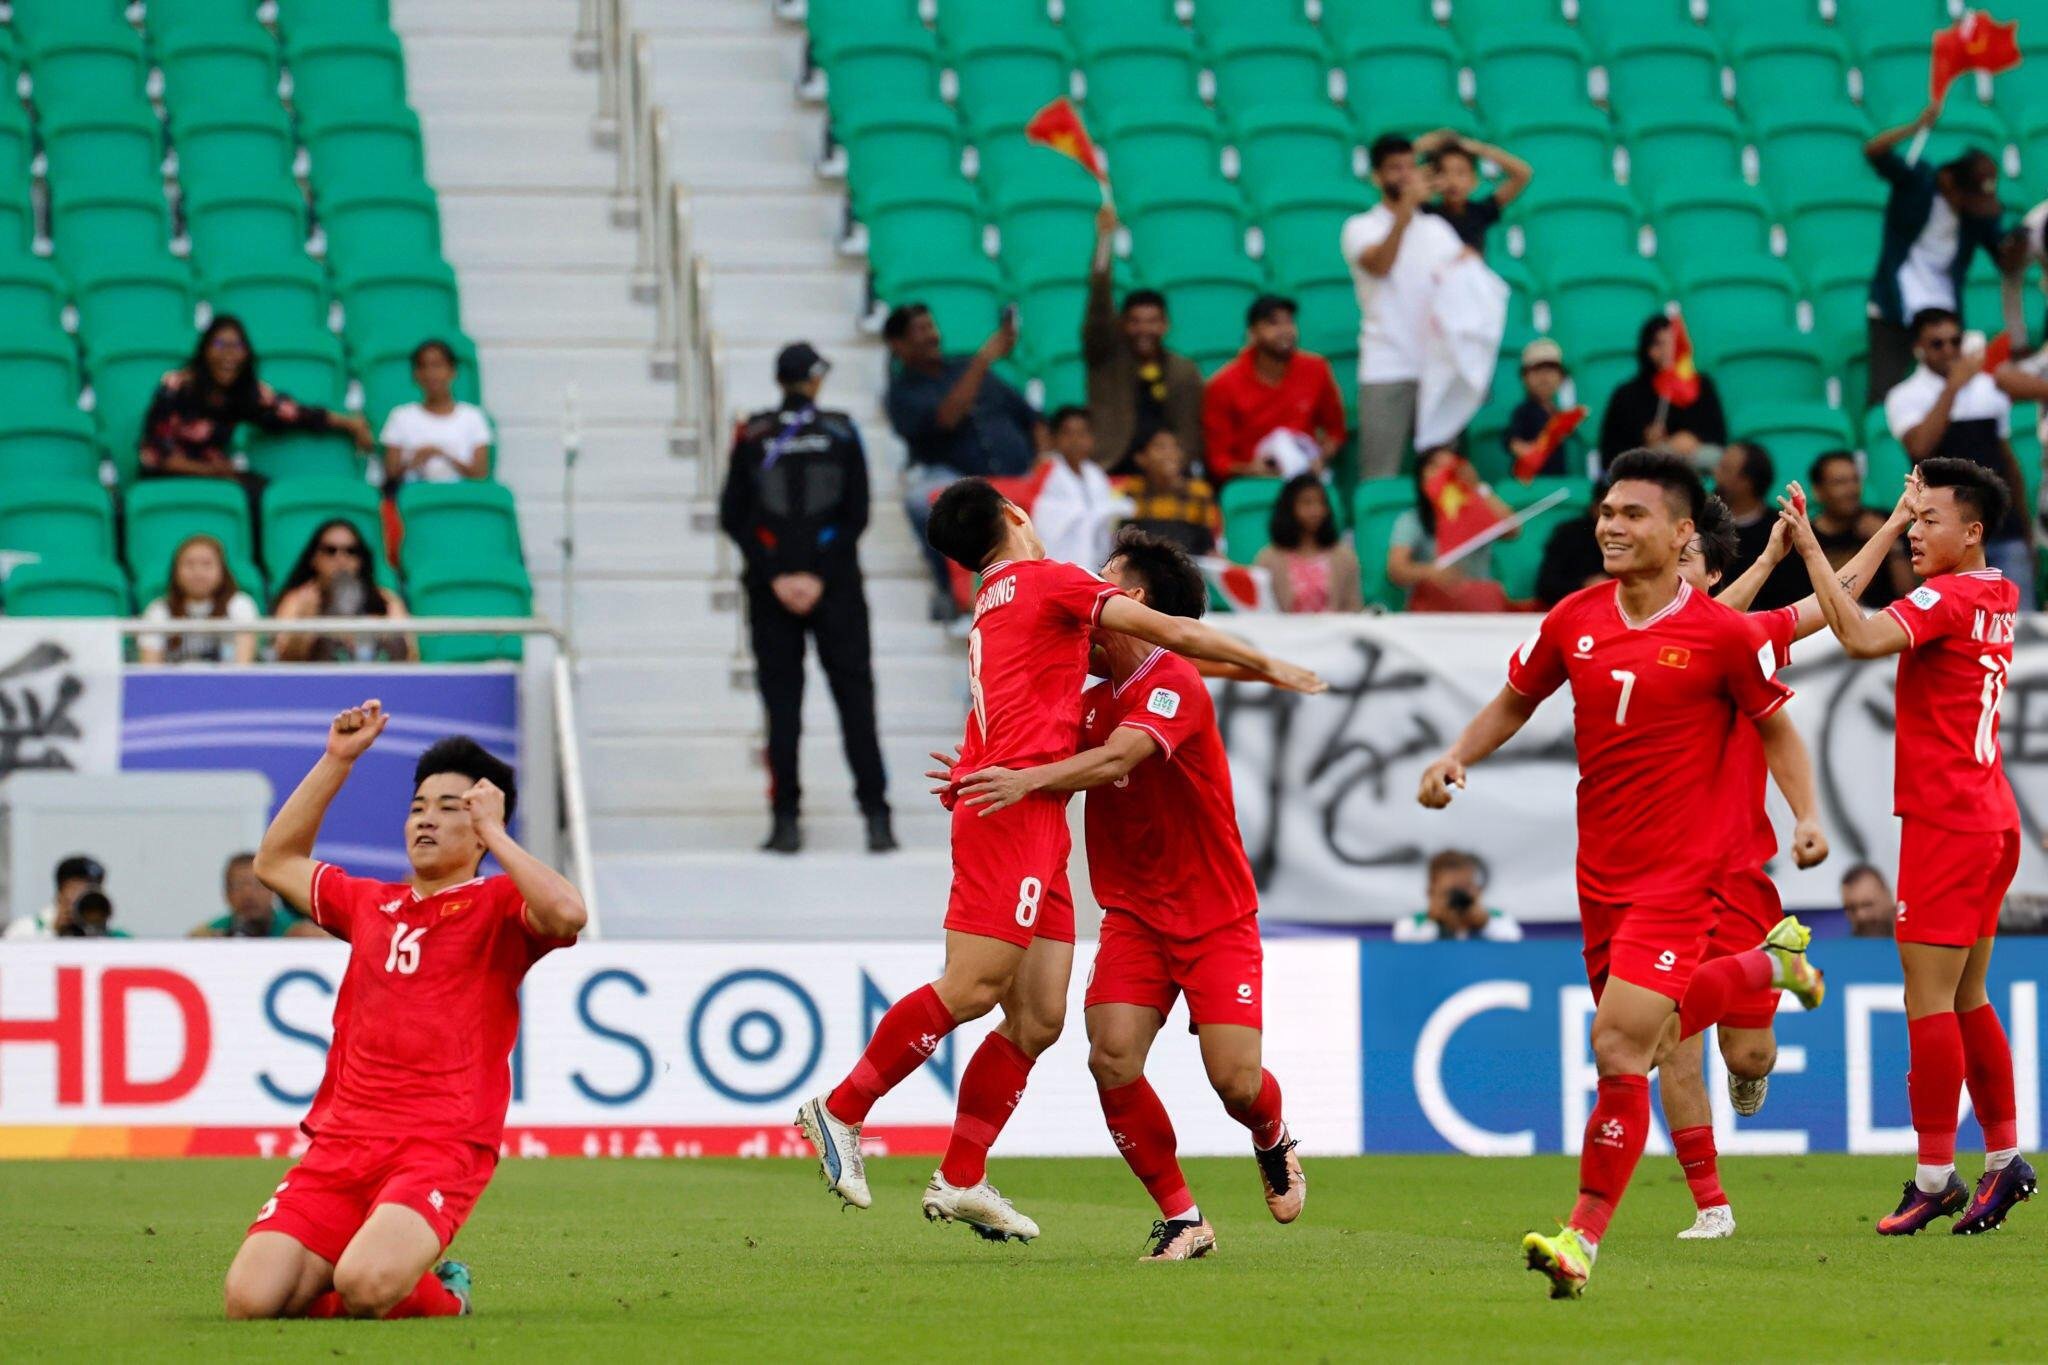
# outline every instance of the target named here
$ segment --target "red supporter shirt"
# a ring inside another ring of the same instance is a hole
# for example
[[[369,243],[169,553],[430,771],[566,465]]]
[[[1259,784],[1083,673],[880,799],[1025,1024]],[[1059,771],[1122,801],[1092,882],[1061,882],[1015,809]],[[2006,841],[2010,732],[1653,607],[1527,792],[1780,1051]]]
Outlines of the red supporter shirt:
[[[1329,363],[1320,356],[1297,350],[1277,385],[1264,382],[1256,372],[1250,347],[1212,376],[1204,395],[1203,416],[1206,466],[1211,481],[1219,482],[1240,473],[1253,461],[1258,444],[1275,429],[1288,428],[1313,436],[1320,432],[1340,441],[1346,432],[1342,402]]]
[[[1740,808],[1736,818],[1743,822],[1737,829],[1728,866],[1731,872],[1758,869],[1777,855],[1780,843],[1766,807],[1768,768],[1761,739],[1754,724],[1742,720],[1732,729],[1722,768],[1730,800]],[[1749,624],[1770,647],[1773,672],[1789,665],[1798,619],[1798,608],[1790,606],[1748,616]]]
[[[1906,631],[1912,643],[1898,662],[1896,695],[1895,812],[1948,829],[1974,831],[2017,829],[2020,823],[2013,793],[2003,773],[1998,711],[2013,656],[2018,590],[1996,569],[1938,575],[1885,609]]]
[[[310,909],[317,924],[352,944],[349,962],[334,1005],[334,1032],[322,1083],[302,1127],[311,1135],[412,1136],[465,1141],[496,1148],[501,1138],[510,1092],[509,1057],[519,1029],[519,987],[528,969],[544,955],[575,940],[538,937],[527,924],[523,898],[506,875],[473,879],[421,899],[410,885],[354,877],[324,862],[315,869]]]
[[[1761,721],[1793,695],[1766,666],[1771,656],[1744,616],[1681,584],[1672,603],[1643,623],[1631,625],[1621,612],[1616,581],[1581,589],[1559,603],[1509,662],[1508,685],[1524,696],[1540,700],[1569,682],[1574,700],[1573,729],[1580,776],[1577,792],[1579,890],[1583,898],[1618,904],[1682,906],[1703,898],[1724,869],[1742,813],[1736,803],[1697,800],[1701,787],[1721,788],[1720,768],[1739,714]]]
[[[1105,743],[1115,729],[1126,726],[1142,730],[1156,741],[1160,750],[1116,782],[1090,789],[1085,805],[1085,830],[1091,883],[1099,903],[1127,911],[1164,936],[1190,940],[1257,911],[1257,891],[1236,821],[1229,763],[1208,689],[1193,664],[1165,650],[1155,650],[1122,686],[1102,681],[1083,694],[1083,744],[1091,748]]]
[[[1082,684],[1086,681],[1091,632],[1106,601],[1121,591],[1084,568],[1049,560],[1002,562],[983,571],[968,643],[971,709],[966,724],[958,773],[971,773],[985,767],[1031,768],[1073,756],[1079,741]]]

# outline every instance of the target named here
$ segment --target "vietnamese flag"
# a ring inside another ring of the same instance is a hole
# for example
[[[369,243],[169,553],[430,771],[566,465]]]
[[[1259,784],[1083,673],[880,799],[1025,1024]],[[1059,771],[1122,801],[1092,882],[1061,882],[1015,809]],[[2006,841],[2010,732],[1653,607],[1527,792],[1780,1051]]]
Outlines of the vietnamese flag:
[[[1106,176],[1099,154],[1078,113],[1067,98],[1061,97],[1044,106],[1028,122],[1024,131],[1029,142],[1046,147],[1076,161],[1099,181],[1106,181]]]
[[[2001,23],[1979,10],[1969,10],[1950,28],[1934,35],[1930,71],[1930,91],[1933,102],[1940,103],[1954,80],[1964,72],[1983,71],[1994,74],[2009,70],[2019,64],[2021,58],[2016,39],[2017,20]]]
[[[1423,492],[1434,510],[1437,558],[1441,559],[1460,546],[1484,533],[1501,520],[1480,492],[1476,476],[1469,463],[1462,458],[1444,465],[1424,483]]]
[[[2009,332],[2001,331],[1987,343],[1984,350],[1981,369],[1985,373],[1992,373],[2011,360],[2012,340]]]
[[[1529,451],[1517,458],[1513,472],[1517,480],[1525,484],[1531,482],[1547,463],[1550,457],[1558,448],[1588,417],[1589,409],[1583,405],[1560,411],[1550,418]]]
[[[1672,407],[1688,407],[1698,400],[1700,392],[1700,377],[1695,363],[1693,348],[1681,314],[1674,310],[1670,318],[1673,343],[1673,357],[1670,365],[1659,371],[1653,379],[1654,391]]]

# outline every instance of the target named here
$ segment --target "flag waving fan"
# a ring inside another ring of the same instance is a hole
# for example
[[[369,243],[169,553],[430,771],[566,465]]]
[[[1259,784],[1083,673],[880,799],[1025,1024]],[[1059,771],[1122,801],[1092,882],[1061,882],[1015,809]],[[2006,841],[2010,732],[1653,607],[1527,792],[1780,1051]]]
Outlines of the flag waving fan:
[[[1046,147],[1077,162],[1107,188],[1107,177],[1100,155],[1079,114],[1068,99],[1062,97],[1052,101],[1034,114],[1025,127],[1025,136],[1029,142]]]
[[[1516,459],[1513,472],[1516,479],[1523,483],[1529,483],[1540,473],[1551,457],[1563,443],[1588,417],[1590,409],[1582,405],[1562,410],[1550,417],[1530,448]]]
[[[1693,347],[1681,313],[1675,310],[1670,315],[1672,347],[1671,361],[1657,372],[1653,380],[1653,388],[1665,406],[1689,407],[1700,398],[1700,376],[1695,362]]]
[[[2018,65],[2021,59],[2016,39],[2017,21],[2001,23],[1979,10],[1969,10],[1951,27],[1934,34],[1930,71],[1930,93],[1933,103],[1940,104],[1954,80],[1964,72],[1979,71],[1995,74],[2009,70]]]

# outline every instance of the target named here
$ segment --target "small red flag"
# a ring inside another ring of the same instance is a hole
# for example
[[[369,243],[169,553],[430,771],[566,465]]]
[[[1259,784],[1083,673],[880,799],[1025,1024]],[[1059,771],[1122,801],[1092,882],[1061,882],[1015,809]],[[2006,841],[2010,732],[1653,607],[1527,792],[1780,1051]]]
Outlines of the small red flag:
[[[1930,71],[1930,95],[1935,104],[1941,103],[1954,79],[1966,71],[1983,71],[1994,74],[2008,70],[2019,64],[2021,56],[2016,39],[2017,20],[2001,23],[1979,10],[1968,10],[1953,26],[1934,34]]]
[[[1588,417],[1590,411],[1584,405],[1560,411],[1550,418],[1529,451],[1517,458],[1513,472],[1517,480],[1525,484],[1531,482],[1548,462],[1550,457],[1558,448]]]
[[[1096,147],[1089,135],[1079,114],[1068,99],[1061,97],[1046,105],[1031,118],[1024,130],[1028,141],[1051,149],[1074,160],[1099,180],[1107,179]]]
[[[1652,381],[1655,392],[1672,406],[1687,407],[1699,400],[1700,378],[1694,359],[1693,347],[1681,314],[1675,311],[1671,315],[1673,355],[1670,365],[1659,371]]]
[[[1436,513],[1435,540],[1439,559],[1478,536],[1502,520],[1480,493],[1476,475],[1467,461],[1459,459],[1446,465],[1426,480],[1423,491]]]
[[[2011,360],[2012,340],[2009,332],[2002,331],[1988,341],[1983,352],[1982,373],[1992,373]]]

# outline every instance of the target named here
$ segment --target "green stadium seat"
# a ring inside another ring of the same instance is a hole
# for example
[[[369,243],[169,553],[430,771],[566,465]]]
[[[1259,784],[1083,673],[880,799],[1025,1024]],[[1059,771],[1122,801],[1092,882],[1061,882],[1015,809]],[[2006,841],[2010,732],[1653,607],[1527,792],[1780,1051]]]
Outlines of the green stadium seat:
[[[955,59],[958,82],[957,106],[970,131],[998,122],[1022,123],[1046,104],[1069,93],[1065,48],[1054,38],[1035,43],[1015,42]]]
[[[1281,103],[1250,108],[1234,119],[1233,142],[1241,156],[1239,178],[1248,196],[1256,200],[1262,192],[1284,186],[1341,186],[1357,183],[1353,165],[1353,134],[1349,122],[1331,105]]]
[[[30,180],[34,148],[34,136],[25,107],[15,98],[0,99],[0,183],[16,184],[25,192]],[[0,80],[11,90],[12,84],[4,60],[0,60]]]
[[[13,0],[11,5],[13,30],[25,44],[68,24],[89,22],[105,25],[125,22],[126,0]]]
[[[1569,106],[1588,102],[1587,55],[1577,35],[1565,27],[1527,22],[1491,24],[1473,37],[1470,45],[1478,102],[1490,114],[1497,110]]]
[[[153,185],[139,188],[107,185],[53,190],[51,207],[52,235],[58,260],[156,258],[170,249],[171,223],[160,187]]]
[[[36,237],[36,219],[28,177],[24,175],[18,179],[0,178],[0,254],[28,254]]]
[[[1862,80],[1862,104],[1881,122],[1894,114],[1893,123],[1909,118],[1928,102],[1931,32],[1944,23],[1919,29],[1915,38],[1902,33],[1870,33],[1856,38],[1856,64]]]
[[[109,558],[100,559],[69,557],[15,565],[0,589],[0,601],[8,615],[19,617],[119,617],[129,614],[128,582],[120,567]]]
[[[71,478],[9,478],[6,498],[0,501],[0,551],[58,559],[70,556],[112,558],[115,549],[112,505],[105,490],[88,481]]]
[[[180,182],[188,195],[198,188],[241,189],[256,183],[289,182],[295,156],[295,144],[289,121],[281,105],[274,98],[266,101],[204,101],[195,106],[181,106],[171,109],[170,126]]]
[[[1185,33],[1175,7],[1175,0],[1064,0],[1063,28],[1077,45],[1113,33],[1145,33],[1170,28]],[[914,18],[918,0],[908,0]],[[859,5],[868,0],[852,0]]]
[[[187,331],[194,325],[194,303],[190,273],[182,263],[167,254],[156,257],[68,262],[74,299],[77,305],[79,330],[86,336],[132,330]]]
[[[145,31],[152,43],[159,46],[167,39],[194,29],[206,29],[255,19],[258,0],[151,0],[144,13]]]
[[[1020,316],[1020,343],[1027,363],[1034,371],[1076,351],[1088,285],[1087,279],[1075,269],[1072,260],[1062,262],[1049,256],[1010,263],[1009,277]]]
[[[1583,514],[1592,504],[1592,483],[1584,478],[1550,477],[1535,479],[1526,484],[1511,479],[1496,485],[1496,490],[1513,511],[1523,511],[1561,490],[1568,495],[1563,501],[1528,520],[1516,536],[1495,541],[1491,559],[1492,572],[1512,601],[1532,600],[1544,548],[1555,527]]]
[[[319,329],[284,336],[265,345],[260,352],[261,378],[277,390],[303,403],[338,409],[345,400],[348,382],[348,369],[341,344],[331,332]]]
[[[1812,32],[1826,30],[1825,21],[1815,0],[1709,0],[1707,7],[1707,25],[1727,42],[1761,34],[1781,35],[1793,41]]]
[[[282,179],[274,181],[255,180],[239,185],[213,181],[189,188],[183,203],[193,257],[203,274],[280,261],[304,261],[308,233],[304,201],[294,182]]]
[[[16,406],[29,409],[50,409],[75,404],[79,391],[77,356],[70,338],[55,328],[44,329],[25,325],[12,325],[0,329],[0,411]]]
[[[1048,261],[1074,275],[1092,254],[1100,195],[1093,179],[1081,171],[1075,178],[1060,176],[1023,184],[1013,179],[995,187],[989,197],[1000,235],[1004,262],[1012,267],[1024,261]]]
[[[958,176],[963,156],[958,124],[951,110],[935,99],[894,106],[873,105],[853,109],[831,121],[831,137],[845,155],[849,181],[898,175],[908,178],[935,179]]]
[[[1454,34],[1469,48],[1488,31],[1510,24],[1538,24],[1551,28],[1566,28],[1564,13],[1556,0],[1454,0],[1450,7],[1450,25]]]
[[[303,255],[214,268],[210,264],[200,286],[215,315],[230,314],[241,320],[259,354],[268,342],[327,327],[330,303],[322,270]]]
[[[937,97],[939,93],[939,64],[935,41],[922,27],[900,28],[876,26],[866,31],[858,27],[828,36],[813,31],[812,56],[826,72],[829,106],[835,118],[854,109]]]
[[[1497,359],[1488,395],[1466,430],[1463,443],[1466,455],[1481,478],[1491,483],[1507,479],[1512,476],[1512,462],[1503,440],[1512,412],[1526,395],[1519,375],[1519,347],[1504,345]]]
[[[875,283],[877,295],[894,306],[917,301],[928,306],[943,338],[949,339],[950,349],[965,351],[977,346],[997,325],[1001,308],[1007,300],[1007,286],[999,269],[984,256],[952,260],[907,260],[887,274],[877,265]]]
[[[315,187],[351,180],[383,182],[424,178],[425,168],[418,117],[409,109],[401,105],[377,108],[347,108],[331,111],[300,110],[298,126],[311,160],[311,176]]]
[[[302,116],[317,111],[403,106],[408,98],[401,42],[388,28],[322,23],[317,26],[310,23],[287,31],[283,48],[291,77],[292,105]]]
[[[11,325],[27,326],[40,330],[53,330],[61,327],[66,285],[47,262],[33,255],[0,249],[0,316],[9,319]]]
[[[346,434],[330,431],[297,431],[270,433],[250,429],[247,434],[245,452],[251,470],[276,484],[306,479],[364,479],[365,459]]]
[[[1299,28],[1308,22],[1304,0],[1195,0],[1192,9],[1193,26],[1198,33],[1210,33],[1222,28],[1240,27],[1249,24],[1265,24],[1278,27]]]
[[[164,98],[169,105],[206,103],[229,99],[276,100],[279,88],[278,44],[251,14],[229,23],[193,23],[179,27],[155,43],[157,60],[165,78]]]
[[[1112,179],[1117,178],[1120,166],[1142,167],[1163,179],[1185,178],[1214,179],[1220,170],[1221,137],[1213,114],[1202,103],[1192,100],[1131,101],[1114,107],[1091,129],[1099,135],[1107,152]]]
[[[1846,105],[1827,110],[1766,110],[1752,114],[1750,121],[1759,155],[1760,177],[1765,187],[1781,199],[1803,184],[1833,183],[1861,174],[1876,179],[1863,159],[1862,147],[1872,131],[1862,113]]]
[[[231,480],[196,478],[156,478],[138,482],[123,495],[126,560],[137,581],[164,582],[177,548],[191,535],[206,534],[221,542],[231,561],[247,562],[254,557],[248,500],[241,485]],[[248,584],[260,598],[261,587]]]
[[[1175,349],[1194,358],[1207,374],[1243,349],[1246,311],[1265,285],[1261,274],[1240,255],[1219,257],[1205,264],[1188,259],[1158,268],[1148,259],[1141,261],[1144,281],[1165,295],[1169,303]]]
[[[163,154],[161,127],[139,89],[102,102],[64,101],[40,117],[39,130],[48,158],[47,173],[55,194],[74,186],[87,192],[102,186],[135,188],[161,194]]]
[[[1456,103],[1461,97],[1459,82],[1463,59],[1451,37],[1434,25],[1418,20],[1407,23],[1389,22],[1383,13],[1373,14],[1356,0],[1347,7],[1325,0],[1324,28],[1335,35],[1349,103],[1366,103],[1385,93],[1397,92],[1404,98]]]
[[[18,478],[61,479],[97,487],[102,461],[96,425],[90,416],[74,406],[56,406],[38,409],[0,408],[0,481],[11,490]]]
[[[2038,202],[2039,197],[2048,197],[2048,107],[2025,111],[2013,125],[2019,150],[2024,191],[2030,201]]]
[[[1722,252],[1769,253],[1771,242],[1771,213],[1758,190],[1740,180],[1696,183],[1680,180],[1663,185],[1651,199],[1650,219],[1656,235],[1658,257],[1668,262]]]
[[[326,241],[326,258],[334,270],[342,272],[384,261],[413,262],[440,260],[442,247],[438,203],[433,190],[423,181],[398,181],[379,184],[353,183],[335,186],[320,196],[317,206]]]
[[[1670,292],[1661,273],[1653,264],[1633,256],[1583,256],[1556,261],[1547,268],[1545,297],[1549,305],[1551,333],[1564,345],[1568,363],[1576,372],[1580,367],[1579,357],[1606,344],[1632,351],[1637,330],[1648,317],[1663,311]]]
[[[1355,354],[1361,319],[1354,281],[1341,262],[1335,262],[1320,272],[1274,277],[1276,291],[1295,300],[1298,306],[1297,320],[1303,348],[1328,357],[1332,351]],[[1333,370],[1339,376],[1339,390],[1355,386],[1356,366],[1348,373],[1332,361]]]
[[[525,617],[532,612],[532,589],[524,569],[516,561],[463,556],[425,560],[408,569],[407,586],[409,609],[416,616]],[[488,636],[423,635],[419,643],[423,663],[466,663],[521,659],[524,652],[520,635]]]
[[[277,23],[281,31],[287,34],[314,28],[348,30],[389,28],[391,21],[390,0],[277,0]]]
[[[1638,368],[1634,330],[1624,335],[1608,335],[1575,348],[1567,347],[1567,356],[1575,402],[1589,408],[1589,416],[1581,431],[1587,435],[1589,445],[1597,445],[1597,434],[1605,407],[1617,387],[1636,375]],[[1638,317],[1637,326],[1645,319]]]
[[[1291,103],[1312,104],[1329,101],[1328,60],[1314,29],[1305,24],[1273,24],[1240,20],[1204,34],[1203,44],[1216,85],[1216,102],[1224,109],[1249,109],[1256,104]]]
[[[1403,512],[1413,510],[1417,501],[1413,479],[1403,476],[1362,481],[1353,494],[1352,507],[1355,549],[1360,562],[1363,597],[1367,608],[1377,605],[1387,611],[1401,611],[1406,605],[1406,593],[1387,580],[1386,567],[1394,523]],[[1264,543],[1265,527],[1260,525],[1260,542]]]
[[[1844,252],[1813,262],[1798,262],[1805,296],[1812,306],[1814,326],[1812,334],[1831,350],[1838,350],[1843,336],[1853,336],[1859,346],[1865,340],[1868,296],[1872,265],[1867,252]]]
[[[1050,411],[1062,406],[1073,405],[1086,406],[1086,367],[1076,351],[1042,363],[1037,375],[1042,389],[1040,406],[1042,410]]]
[[[1797,327],[1798,284],[1784,263],[1766,255],[1746,256],[1731,254],[1676,263],[1673,275],[1691,336],[1704,349],[1742,339],[1780,335]]]
[[[1174,104],[1198,99],[1198,65],[1190,37],[1177,25],[1123,29],[1112,24],[1099,31],[1076,32],[1074,43],[1085,81],[1087,107],[1092,117],[1100,112],[1139,111],[1155,103]],[[1076,28],[1070,18],[1068,30]]]
[[[1229,480],[1220,491],[1219,501],[1225,547],[1233,562],[1248,565],[1268,543],[1269,519],[1285,481],[1281,479],[1247,475]]]
[[[36,108],[45,115],[62,106],[96,106],[120,102],[142,91],[147,70],[140,38],[117,13],[111,20],[96,5],[55,8],[48,20],[22,32],[26,64],[32,78]]]
[[[1853,447],[1848,419],[1841,411],[1820,403],[1788,403],[1752,402],[1742,395],[1729,396],[1729,420],[1732,434],[1738,439],[1755,439],[1765,446],[1782,472],[1804,471],[1821,453]],[[1895,488],[1887,501],[1870,505],[1888,506],[1898,497]]]
[[[1524,262],[1498,253],[1490,265],[1509,287],[1508,313],[1502,344],[1505,349],[1512,341],[1517,346],[1538,336],[1533,317],[1533,306],[1540,293],[1536,278]]]
[[[1613,108],[1624,114],[1668,110],[1720,109],[1722,101],[1721,54],[1712,36],[1694,25],[1648,25],[1643,20],[1656,6],[1647,3],[1635,17],[1618,23],[1614,31],[1598,48],[1607,77],[1608,101]]]
[[[1373,201],[1364,186],[1347,189],[1316,187],[1276,190],[1253,201],[1264,243],[1263,260],[1275,279],[1286,280],[1314,277],[1329,269],[1345,269],[1339,242],[1342,226],[1351,216],[1366,211]]]
[[[380,566],[387,564],[378,491],[360,478],[308,478],[273,483],[265,489],[261,502],[261,540],[271,593],[275,594],[317,528],[335,517],[347,518],[372,548],[374,561]]]
[[[433,546],[459,546],[462,558],[520,563],[523,553],[513,494],[502,485],[487,479],[440,483],[415,482],[402,485],[397,494],[397,507],[407,533],[401,557],[408,576],[415,565],[432,557]]]
[[[162,375],[185,364],[195,338],[189,328],[173,336],[130,333],[88,338],[86,360],[94,397],[93,417],[122,484],[135,480],[139,462],[138,450],[146,414]]]
[[[1797,332],[1738,339],[1702,350],[1701,364],[1724,394],[1739,394],[1743,403],[1824,403],[1827,395],[1827,372],[1818,353]]]
[[[410,336],[378,340],[372,337],[367,344],[351,347],[350,366],[362,386],[364,415],[373,431],[380,431],[390,410],[402,403],[416,401],[419,395],[411,377],[411,353],[423,337]],[[460,333],[433,338],[446,342],[457,355],[458,365],[455,381],[455,396],[464,402],[481,403],[479,371],[475,346]]]
[[[1401,91],[1349,92],[1347,102],[1361,135],[1361,144],[1368,145],[1382,134],[1395,133],[1411,137],[1439,128],[1447,128],[1467,137],[1481,135],[1486,125],[1476,112],[1455,101],[1442,101],[1430,96],[1411,97]]]
[[[1847,99],[1848,54],[1839,37],[1824,28],[1753,25],[1742,30],[1730,44],[1731,63],[1735,72],[1738,101],[1748,112],[1766,108],[1817,109],[1839,106]]]
[[[1871,409],[1865,416],[1861,426],[1862,444],[1864,455],[1865,501],[1867,505],[1885,507],[1893,506],[1902,492],[1913,462],[1901,443],[1890,432],[1885,412],[1881,405]]]
[[[1518,110],[1490,119],[1494,137],[1528,162],[1537,173],[1537,183],[1611,182],[1614,175],[1614,133],[1605,117],[1589,104],[1577,103],[1545,109]]]
[[[982,218],[980,204],[965,184],[957,179],[931,181],[896,177],[858,187],[853,202],[854,212],[868,230],[870,260],[879,272],[894,268],[900,258],[938,258],[949,260],[982,255]]]
[[[1120,214],[1131,231],[1136,259],[1148,273],[1155,264],[1185,259],[1243,258],[1245,239],[1244,209],[1236,193],[1223,181],[1155,182],[1149,178],[1135,179],[1127,176],[1115,182]]]
[[[1612,258],[1637,255],[1639,218],[1636,204],[1612,182],[1564,183],[1537,181],[1507,208],[1508,221],[1519,225],[1524,243],[1523,256],[1546,274],[1557,265],[1584,257]]]
[[[345,332],[352,344],[365,337],[409,336],[415,339],[461,331],[457,287],[453,271],[442,261],[378,263],[344,271],[337,268],[335,281],[345,314]]]
[[[1789,258],[1802,267],[1839,254],[1856,254],[1868,269],[1874,262],[1870,246],[1880,238],[1886,194],[1885,184],[1865,167],[1854,167],[1830,177],[1818,177],[1776,185],[1774,194],[1787,234]]]
[[[1621,119],[1621,127],[1628,149],[1630,186],[1640,196],[1650,197],[1668,183],[1745,179],[1742,153],[1744,137],[1732,114],[1718,104],[1687,107],[1657,108]]]
[[[1010,45],[1020,40],[1034,45],[1042,41],[1060,44],[1062,38],[1042,5],[999,5],[949,3],[937,7],[935,32],[941,51],[952,58]]]

